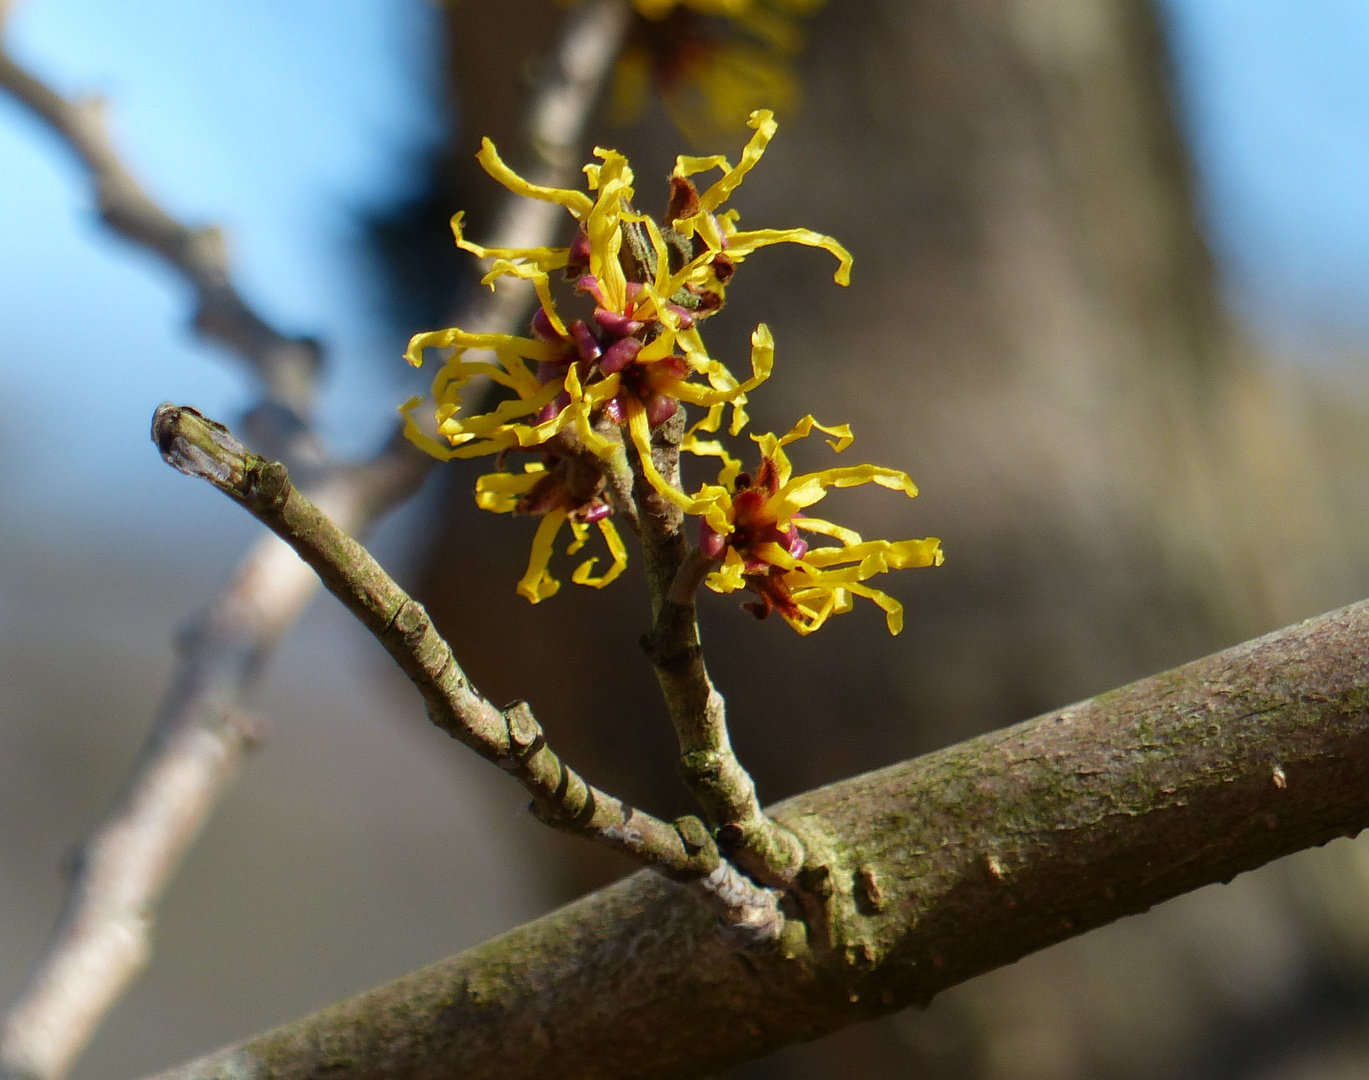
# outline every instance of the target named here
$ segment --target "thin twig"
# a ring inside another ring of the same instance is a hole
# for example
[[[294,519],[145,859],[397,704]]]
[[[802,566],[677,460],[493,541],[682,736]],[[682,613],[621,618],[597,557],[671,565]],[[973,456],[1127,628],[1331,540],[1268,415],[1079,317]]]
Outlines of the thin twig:
[[[69,100],[47,86],[0,48],[0,86],[50,126],[87,169],[95,188],[100,216],[109,228],[168,262],[195,289],[197,306],[194,324],[202,333],[223,343],[241,357],[264,385],[267,398],[305,417],[312,400],[314,378],[320,363],[320,348],[314,339],[288,336],[275,328],[243,299],[230,279],[226,247],[221,231],[214,227],[192,228],[178,221],[152,200],[119,158],[107,134],[103,102],[96,98]]]
[[[162,405],[153,418],[153,438],[167,463],[185,474],[214,484],[284,540],[319,576],[328,590],[375,636],[422,694],[433,723],[520,781],[532,796],[535,815],[551,826],[582,835],[627,854],[674,879],[698,883],[723,911],[725,923],[772,942],[784,926],[775,895],[725,867],[712,838],[699,820],[687,817],[671,825],[590,785],[558,758],[525,701],[499,710],[473,687],[422,606],[407,595],[359,543],[350,537],[293,486],[285,466],[251,452],[224,427],[190,408]]]
[[[680,587],[691,578],[697,586],[703,566],[689,551],[680,510],[660,495],[637,470],[635,493],[641,519],[638,531],[644,551],[653,609],[653,630],[642,642],[654,666],[680,746],[680,773],[715,829],[715,838],[730,860],[764,884],[782,888],[791,884],[805,861],[804,847],[795,833],[763,813],[753,780],[731,748],[724,699],[712,682],[705,663],[695,609],[694,590]],[[654,466],[668,482],[679,486],[679,445],[684,410],[659,431],[653,450]],[[629,459],[636,462],[635,448],[629,446]]]
[[[30,976],[0,1026],[0,1080],[59,1080],[82,1052],[98,1024],[147,962],[155,907],[184,854],[235,775],[247,742],[242,702],[277,640],[295,623],[317,588],[318,578],[278,539],[270,535],[253,546],[195,631],[184,641],[180,664],[145,745],[118,801],[82,847],[58,920]],[[577,146],[615,58],[626,26],[627,11],[619,0],[602,0],[571,11],[559,52],[533,104],[529,136],[539,155],[544,182],[565,184],[571,175]],[[358,534],[414,491],[433,462],[403,439],[398,427],[386,448],[373,461],[356,468],[321,467],[325,480],[311,495],[342,529]],[[494,246],[539,246],[551,242],[562,220],[543,204],[510,195],[490,243]],[[475,298],[457,321],[474,328],[513,331],[531,304],[531,290],[514,286]],[[15,94],[26,104],[69,105],[1,55],[0,85],[21,82],[29,94]],[[0,23],[10,6],[0,0]]]

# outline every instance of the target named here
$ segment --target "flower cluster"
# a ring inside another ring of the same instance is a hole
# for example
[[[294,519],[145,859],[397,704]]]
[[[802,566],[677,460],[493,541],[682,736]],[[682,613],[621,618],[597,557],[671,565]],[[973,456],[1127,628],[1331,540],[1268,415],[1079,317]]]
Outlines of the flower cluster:
[[[539,301],[527,336],[472,333],[456,328],[414,335],[405,356],[419,366],[428,347],[452,350],[432,384],[433,419],[428,431],[413,415],[424,399],[414,398],[402,407],[409,438],[442,460],[496,454],[498,470],[479,478],[475,497],[480,508],[541,517],[519,593],[536,604],[560,587],[549,569],[558,535],[567,524],[573,536],[566,554],[578,553],[596,525],[612,558],[608,570],[596,575],[593,557],[573,570],[572,582],[601,588],[622,574],[627,552],[610,518],[615,507],[609,476],[628,469],[629,446],[641,474],[662,496],[701,520],[700,550],[719,565],[706,583],[717,592],[748,588],[760,598],[748,606],[761,617],[774,610],[800,632],[808,633],[864,595],[884,607],[892,633],[901,627],[901,610],[894,600],[863,583],[877,572],[940,562],[938,541],[866,542],[849,530],[801,513],[829,489],[873,483],[916,494],[907,474],[864,464],[794,477],[783,447],[817,428],[834,436],[837,451],[850,444],[850,430],[819,425],[809,416],[784,437],[758,436],[762,465],[749,477],[715,438],[730,408],[729,435],[745,429],[747,396],[770,377],[774,363],[774,338],[763,323],[752,334],[749,376],[743,379],[707,352],[699,326],[723,306],[729,281],[746,258],[762,247],[785,242],[826,249],[838,260],[835,281],[849,283],[851,256],[833,238],[802,228],[745,230],[726,201],[762,156],[776,129],[772,113],[757,110],[748,121],[754,132],[735,166],[722,156],[678,158],[670,179],[669,203],[660,222],[634,209],[635,175],[617,151],[596,149],[598,161],[585,167],[588,192],[535,185],[512,171],[486,139],[477,158],[488,173],[518,195],[562,205],[577,224],[568,247],[492,248],[467,240],[459,213],[451,222],[458,246],[489,262],[485,285],[509,276],[531,282]],[[690,495],[657,470],[652,457],[652,432],[691,404],[703,412],[684,435],[681,450],[722,459],[720,480]],[[467,413],[462,394],[480,376],[504,388],[506,398],[486,412]],[[834,538],[840,546],[809,547],[800,530]],[[517,472],[505,467],[514,451],[537,455]],[[701,191],[693,178],[715,170],[721,174]],[[575,302],[584,313],[570,317]]]
[[[775,611],[803,635],[818,629],[832,615],[850,610],[855,596],[868,597],[884,610],[891,635],[902,630],[902,606],[887,594],[863,584],[869,577],[895,569],[940,565],[943,556],[937,539],[864,541],[857,532],[804,512],[825,497],[829,488],[844,488],[873,483],[914,497],[918,491],[907,473],[870,464],[832,468],[795,476],[784,447],[817,429],[835,437],[828,442],[839,453],[853,442],[849,426],[827,427],[806,416],[784,436],[752,436],[762,454],[755,474],[740,473],[740,463],[726,455],[717,486],[702,488],[692,508],[700,514],[699,545],[702,554],[722,564],[706,580],[707,587],[722,594],[747,587],[759,598],[744,605],[760,619]],[[838,544],[812,547],[804,532],[835,539]]]

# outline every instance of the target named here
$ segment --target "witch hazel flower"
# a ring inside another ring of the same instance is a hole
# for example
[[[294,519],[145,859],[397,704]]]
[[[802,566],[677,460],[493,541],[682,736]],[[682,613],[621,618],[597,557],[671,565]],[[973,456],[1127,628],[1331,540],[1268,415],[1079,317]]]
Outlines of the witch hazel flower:
[[[610,518],[612,508],[606,497],[604,474],[597,458],[558,436],[544,446],[540,461],[525,464],[523,473],[501,471],[480,476],[476,485],[476,503],[480,508],[498,513],[516,513],[541,517],[533,542],[527,570],[516,586],[517,592],[534,604],[559,592],[560,582],[550,574],[549,567],[557,538],[563,526],[569,525],[573,538],[565,553],[574,556],[587,542],[590,525],[598,527],[613,562],[603,574],[594,575],[597,558],[586,559],[571,573],[574,584],[600,588],[614,581],[627,566],[626,548]]]
[[[784,447],[819,430],[833,436],[828,442],[837,453],[847,448],[853,439],[848,425],[826,427],[809,415],[783,436],[753,436],[762,454],[755,474],[741,473],[739,462],[722,452],[724,463],[717,485],[704,487],[688,509],[700,515],[699,546],[701,554],[721,565],[704,580],[707,587],[720,594],[749,589],[757,598],[743,605],[760,619],[775,611],[801,635],[820,629],[830,616],[852,610],[855,597],[867,597],[884,610],[890,634],[902,632],[903,606],[888,594],[865,584],[868,579],[891,570],[940,565],[943,557],[938,538],[899,541],[863,540],[859,533],[806,512],[831,490],[873,483],[914,497],[918,491],[907,473],[869,464],[831,468],[795,476]],[[812,546],[811,536],[836,540],[836,545]]]
[[[599,458],[597,481],[631,441],[646,479],[662,495],[682,506],[691,500],[657,471],[651,456],[651,432],[689,404],[705,410],[685,438],[683,450],[713,453],[699,434],[717,433],[730,406],[729,433],[735,436],[745,427],[747,395],[770,377],[774,361],[774,340],[764,323],[751,335],[751,376],[739,380],[726,365],[708,354],[698,325],[722,307],[727,283],[742,260],[759,247],[789,241],[829,249],[838,259],[837,281],[849,281],[850,256],[835,240],[804,229],[739,231],[735,212],[718,209],[759,160],[776,127],[768,111],[751,116],[756,131],[735,168],[722,158],[679,158],[663,223],[634,210],[635,175],[623,154],[596,148],[598,161],[585,166],[587,192],[533,184],[508,167],[487,138],[477,158],[489,174],[516,194],[563,206],[576,222],[576,235],[568,247],[495,248],[466,240],[460,213],[451,222],[458,246],[491,262],[483,281],[492,288],[506,275],[531,282],[540,301],[527,336],[470,333],[456,327],[414,335],[405,356],[419,366],[428,347],[450,350],[432,385],[434,435],[413,415],[425,399],[413,398],[402,408],[408,438],[442,460],[520,451],[541,452],[543,460],[525,473],[497,472],[482,477],[477,499],[484,508],[542,516],[529,569],[518,590],[536,603],[558,587],[546,568],[558,529],[569,522],[580,546],[583,528],[599,523],[614,565],[597,578],[586,563],[572,579],[582,584],[603,585],[621,573],[622,541],[604,529],[610,503],[586,501],[583,491],[567,482],[571,460],[580,474],[595,471],[586,461]],[[482,375],[511,392],[495,409],[473,415],[463,411],[463,395],[472,380]],[[557,270],[579,300],[587,310],[580,317],[564,318],[550,276]],[[724,175],[700,195],[688,177],[716,166]]]

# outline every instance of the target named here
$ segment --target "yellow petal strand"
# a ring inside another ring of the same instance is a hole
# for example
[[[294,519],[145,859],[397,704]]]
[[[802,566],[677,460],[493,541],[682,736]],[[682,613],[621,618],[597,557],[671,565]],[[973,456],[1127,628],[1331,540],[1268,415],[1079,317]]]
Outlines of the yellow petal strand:
[[[944,557],[939,538],[930,537],[926,539],[891,542],[888,557],[890,569],[900,569],[942,565]]]
[[[860,542],[845,548],[823,547],[810,549],[803,560],[808,565],[819,568],[849,563],[860,563],[859,567],[843,572],[843,580],[864,580],[873,574],[895,569],[914,568],[939,564],[941,560],[938,538],[894,542],[882,540]],[[796,523],[804,528],[808,527],[808,518],[799,518]]]
[[[823,519],[797,515],[791,520],[794,525],[805,531],[827,536],[837,539],[846,547],[852,547],[861,543],[862,539],[859,533]]]
[[[705,581],[706,586],[712,591],[722,594],[740,590],[745,587],[744,571],[745,567],[744,561],[735,549],[728,547],[722,566],[708,575]]]
[[[907,474],[900,471],[868,464],[856,466],[832,468],[798,476],[783,482],[777,493],[767,503],[779,519],[787,519],[794,513],[825,498],[827,488],[847,488],[872,483],[894,490],[902,491],[910,497],[917,495],[917,489]]]
[[[733,417],[728,432],[734,436],[740,433],[748,418],[742,406],[747,402],[746,394],[767,380],[773,372],[774,341],[766,324],[760,324],[752,336],[752,377],[740,383],[725,366],[704,354],[703,359],[707,364],[706,371],[713,390],[693,384],[681,384],[672,391],[673,396],[701,407],[712,408],[727,403],[733,405]],[[679,337],[680,344],[689,352],[693,342],[691,337],[683,333]],[[711,413],[707,420],[712,426],[704,430],[715,431],[722,415],[715,418]]]
[[[455,347],[464,350],[488,350],[511,349],[529,360],[550,361],[558,359],[563,353],[562,347],[533,339],[499,333],[469,333],[458,328],[452,327],[441,330],[419,333],[411,338],[405,353],[406,358],[412,366],[421,367],[423,349]]]
[[[564,338],[569,338],[567,329],[559,314],[549,286],[549,277],[545,269],[537,265],[528,265],[511,262],[504,258],[498,258],[494,263],[490,270],[481,280],[483,284],[488,284],[492,289],[494,280],[506,274],[522,279],[532,281],[541,306],[549,321],[557,333]],[[558,346],[552,345],[553,350]]]
[[[808,616],[807,620],[800,619],[781,613],[787,623],[804,637],[818,630],[831,615],[839,611],[840,590],[814,587],[801,590],[792,594],[794,601]],[[813,604],[814,598],[820,598],[821,603]]]
[[[730,454],[718,440],[702,440],[696,435],[704,421],[701,420],[684,435],[681,444],[681,450],[699,456],[707,456],[718,457],[722,463],[719,483],[728,484],[721,477],[729,474],[732,479],[740,472],[741,462]]]
[[[589,214],[594,204],[587,195],[578,191],[548,187],[534,184],[521,177],[503,162],[491,140],[487,137],[482,140],[482,147],[476,158],[488,174],[515,194],[564,206],[579,220],[583,221]]]
[[[697,513],[695,501],[670,485],[656,468],[652,453],[649,425],[644,408],[635,401],[630,401],[628,407],[630,435],[637,450],[644,474],[651,486],[664,497],[687,513]]]
[[[700,197],[701,211],[712,213],[722,204],[761,158],[777,127],[770,110],[760,109],[751,114],[747,124],[756,131],[745,148],[739,163],[735,168],[730,169],[704,193]]]
[[[845,247],[832,237],[809,229],[794,228],[790,229],[765,229],[737,232],[726,236],[726,251],[729,256],[738,262],[759,248],[780,243],[794,243],[826,250],[839,260],[839,265],[834,274],[834,280],[842,286],[849,285],[853,259]]]
[[[577,554],[588,540],[588,527],[582,522],[570,518],[569,522],[573,536],[572,542],[566,549],[566,555],[572,555]]]
[[[615,373],[607,378],[586,388],[582,388],[575,365],[571,365],[566,376],[564,387],[571,397],[571,404],[559,415],[560,425],[558,431],[567,426],[573,426],[585,448],[603,460],[611,460],[620,445],[617,441],[606,437],[595,430],[590,420],[592,410],[616,394],[621,380],[621,373]]]
[[[443,445],[424,432],[412,417],[412,410],[427,400],[419,395],[411,398],[399,408],[404,422],[404,435],[412,443],[425,452],[444,462],[452,460],[453,454],[451,447]]]
[[[533,379],[530,386],[526,373],[510,373],[506,367],[479,361],[465,362],[462,367],[467,375],[483,375],[497,384],[513,390],[523,397],[542,386]]]
[[[721,155],[697,156],[679,155],[672,176],[684,178],[718,167],[726,172],[732,171],[732,167],[728,159]]]
[[[534,247],[530,248],[510,248],[488,247],[471,242],[465,238],[463,227],[464,212],[457,212],[452,218],[450,224],[457,246],[480,258],[493,258],[518,263],[530,263],[545,272],[565,267],[569,260],[569,248]]]
[[[844,587],[850,592],[871,599],[886,612],[886,624],[890,634],[896,636],[901,633],[903,626],[903,609],[902,604],[882,591],[866,586],[858,584],[851,584]]]
[[[719,404],[710,407],[708,413],[695,424],[691,431],[701,431],[712,434],[717,432],[720,426],[723,413],[723,406]]]
[[[692,281],[704,285],[712,272],[709,264],[720,247],[714,246],[707,248],[684,265],[660,289],[661,294],[667,298],[673,296],[688,283]],[[695,230],[685,227],[678,230],[686,235]],[[684,223],[696,221],[695,218],[681,219]]]
[[[596,577],[590,575],[597,559],[589,559],[576,568],[571,577],[574,583],[600,589],[616,580],[627,566],[627,550],[616,528],[608,518],[599,520],[598,525],[614,562],[605,573]]]
[[[783,446],[809,436],[814,428],[834,437],[827,442],[838,454],[850,446],[855,439],[848,424],[832,426],[824,425],[816,421],[812,415],[808,413],[793,428],[778,440],[778,445]]]
[[[664,291],[670,283],[669,254],[667,246],[659,227],[653,219],[643,214],[640,219],[646,228],[656,260],[654,280],[648,292],[653,292],[662,300],[667,299],[671,294]],[[658,312],[664,318],[670,318],[672,322],[678,318],[671,312],[667,311],[664,304],[658,301],[655,306]]]
[[[497,472],[480,476],[476,481],[475,502],[479,508],[496,513],[512,512],[516,508],[519,496],[530,490],[541,478],[541,470],[519,474]]]
[[[552,555],[555,538],[567,516],[565,510],[557,509],[549,512],[541,519],[532,543],[527,572],[517,585],[517,592],[534,604],[553,596],[560,588],[559,582],[550,576],[547,569]]]

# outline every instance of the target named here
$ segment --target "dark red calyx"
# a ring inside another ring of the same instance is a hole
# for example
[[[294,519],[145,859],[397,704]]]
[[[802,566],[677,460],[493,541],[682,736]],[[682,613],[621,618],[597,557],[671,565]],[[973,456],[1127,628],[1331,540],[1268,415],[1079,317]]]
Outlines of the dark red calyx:
[[[659,426],[674,416],[678,408],[678,403],[675,399],[659,393],[653,393],[646,400],[644,404],[649,425],[653,427]]]
[[[539,306],[532,317],[530,325],[532,336],[538,340],[551,344],[561,343],[565,340],[555,329],[545,309]]]
[[[570,323],[569,330],[581,358],[588,363],[592,363],[600,357],[602,350],[597,338],[584,320],[578,319]]]
[[[630,363],[643,348],[642,342],[632,337],[625,337],[616,341],[605,350],[599,362],[599,369],[606,375],[615,373],[620,371]]]
[[[708,559],[714,561],[722,560],[726,552],[728,544],[727,538],[712,528],[705,519],[700,519],[698,544],[700,552]]]
[[[579,226],[570,246],[567,267],[568,271],[574,268],[587,266],[590,260],[591,244],[585,226]]]
[[[632,319],[625,315],[608,310],[602,307],[597,307],[594,313],[594,319],[605,332],[613,336],[622,338],[636,335],[644,328],[645,323]]]
[[[670,176],[670,194],[663,222],[668,225],[681,218],[686,218],[697,214],[700,208],[700,199],[696,187],[687,177]]]

